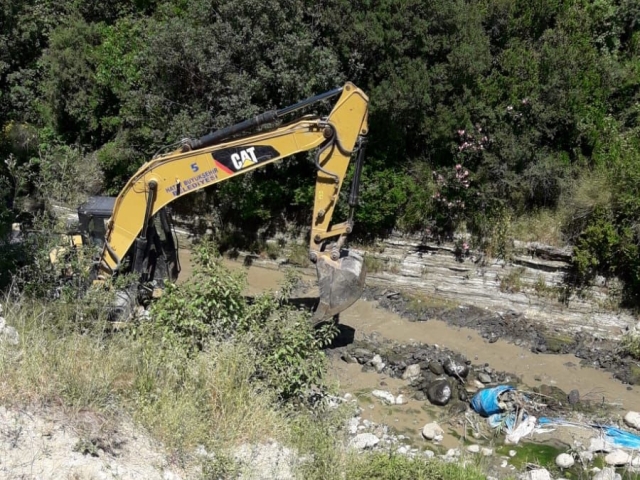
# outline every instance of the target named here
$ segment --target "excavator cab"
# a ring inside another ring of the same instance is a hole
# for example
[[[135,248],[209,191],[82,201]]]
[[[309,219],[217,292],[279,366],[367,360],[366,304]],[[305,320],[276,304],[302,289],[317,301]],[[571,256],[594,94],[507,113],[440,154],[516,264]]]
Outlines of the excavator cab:
[[[112,214],[116,198],[112,197],[99,196],[97,197],[91,197],[84,203],[78,207],[78,214],[79,228],[84,244],[93,245],[102,247],[104,244],[107,223]]]

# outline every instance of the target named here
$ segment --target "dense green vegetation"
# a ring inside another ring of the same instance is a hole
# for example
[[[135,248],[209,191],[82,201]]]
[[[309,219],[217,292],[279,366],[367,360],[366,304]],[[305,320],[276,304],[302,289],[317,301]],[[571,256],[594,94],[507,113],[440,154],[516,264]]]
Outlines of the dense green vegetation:
[[[371,97],[371,131],[356,233],[363,237],[384,235],[394,229],[441,237],[466,228],[484,248],[511,228],[523,237],[575,244],[576,282],[587,285],[596,274],[618,274],[626,283],[627,299],[636,302],[640,284],[640,138],[640,6],[634,0],[472,0],[468,1],[416,0],[258,2],[254,0],[145,0],[108,2],[32,0],[3,0],[0,9],[0,178],[3,184],[0,223],[4,229],[21,209],[23,196],[72,202],[85,192],[116,192],[131,173],[162,146],[236,122],[271,107],[286,105],[352,80]],[[287,161],[207,192],[207,199],[193,198],[200,210],[214,204],[222,224],[230,228],[282,227],[285,222],[303,223],[308,220],[313,168],[308,162]]]

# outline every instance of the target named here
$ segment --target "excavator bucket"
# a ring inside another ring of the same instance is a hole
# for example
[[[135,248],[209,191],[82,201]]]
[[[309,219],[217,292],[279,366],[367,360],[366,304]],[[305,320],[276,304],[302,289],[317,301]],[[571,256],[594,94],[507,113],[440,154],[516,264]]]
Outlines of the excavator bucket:
[[[345,253],[337,260],[331,260],[329,253],[321,253],[316,264],[319,289],[319,304],[311,320],[316,324],[327,320],[348,308],[360,298],[364,290],[366,274],[363,258],[355,253]]]

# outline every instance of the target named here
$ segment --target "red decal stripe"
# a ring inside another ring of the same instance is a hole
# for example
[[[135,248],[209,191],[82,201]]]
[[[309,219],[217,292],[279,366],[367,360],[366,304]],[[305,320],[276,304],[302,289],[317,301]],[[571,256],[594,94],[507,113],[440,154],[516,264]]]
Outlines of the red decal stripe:
[[[225,172],[229,175],[232,175],[233,173],[233,172],[221,163],[214,159],[214,161],[217,167],[221,170]]]

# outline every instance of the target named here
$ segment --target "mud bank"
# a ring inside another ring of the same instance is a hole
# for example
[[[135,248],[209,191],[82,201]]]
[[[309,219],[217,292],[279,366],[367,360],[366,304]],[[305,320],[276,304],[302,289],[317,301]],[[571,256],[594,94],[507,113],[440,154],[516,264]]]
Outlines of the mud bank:
[[[640,384],[640,366],[637,361],[621,352],[618,340],[607,336],[595,335],[591,332],[578,332],[570,333],[557,326],[541,323],[515,311],[498,312],[465,305],[434,305],[415,296],[381,287],[367,287],[363,299],[375,301],[380,307],[412,322],[432,322],[437,319],[452,327],[476,330],[488,345],[502,340],[515,346],[526,348],[532,353],[542,355],[560,354],[564,356],[571,355],[579,359],[579,364],[610,372],[617,379],[626,384],[635,385]]]

